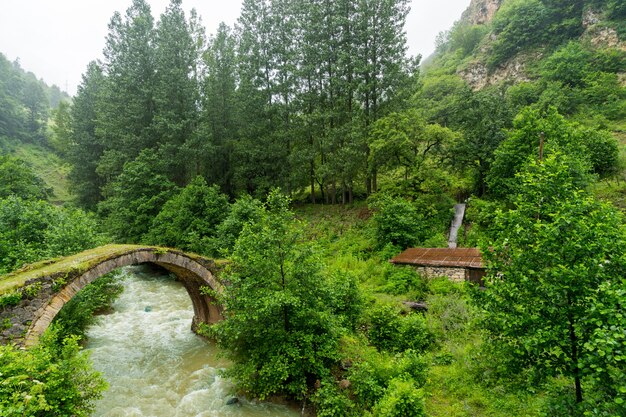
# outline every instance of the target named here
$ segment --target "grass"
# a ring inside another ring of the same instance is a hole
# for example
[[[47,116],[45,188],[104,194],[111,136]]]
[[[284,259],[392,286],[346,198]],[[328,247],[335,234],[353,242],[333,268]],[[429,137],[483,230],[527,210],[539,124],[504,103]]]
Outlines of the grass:
[[[69,186],[67,178],[70,169],[68,164],[64,162],[56,155],[44,147],[32,144],[21,144],[12,150],[12,153],[29,164],[37,175],[53,190],[54,195],[50,198],[50,202],[57,205],[61,205],[71,200],[71,196],[69,192]]]
[[[67,178],[70,168],[70,166],[49,149],[43,146],[30,143],[24,143],[5,140],[0,140],[0,153],[6,153],[25,161],[53,192],[53,196],[49,199],[52,204],[59,205],[69,202],[72,198],[69,191],[69,182]]]

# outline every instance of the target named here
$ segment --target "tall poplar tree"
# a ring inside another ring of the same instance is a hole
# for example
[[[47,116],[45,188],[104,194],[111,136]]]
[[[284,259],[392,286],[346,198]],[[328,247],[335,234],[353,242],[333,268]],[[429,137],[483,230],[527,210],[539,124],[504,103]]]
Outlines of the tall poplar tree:
[[[124,163],[135,158],[142,149],[155,146],[156,140],[153,129],[153,122],[155,111],[154,90],[155,80],[154,21],[149,6],[145,0],[134,0],[124,18],[116,11],[109,24],[109,32],[106,42],[103,67],[106,77],[101,108],[98,114],[97,132],[105,146],[105,151],[97,169],[106,180],[112,179],[122,171]]]
[[[244,0],[241,14],[237,23],[238,49],[238,72],[240,80],[237,101],[240,105],[241,123],[240,137],[235,148],[237,164],[235,170],[235,180],[239,189],[254,194],[262,194],[266,192],[282,178],[283,170],[287,162],[287,153],[283,144],[276,140],[276,118],[273,95],[275,66],[272,61],[272,46],[273,32],[270,0]]]
[[[171,0],[167,9],[161,16],[156,28],[154,59],[155,74],[154,79],[154,115],[152,130],[164,159],[168,162],[168,175],[178,186],[183,186],[188,179],[186,162],[180,155],[183,146],[192,136],[198,124],[197,106],[199,101],[199,90],[195,75],[194,67],[197,63],[196,50],[190,27],[185,17],[181,0]]]
[[[96,133],[96,121],[98,117],[101,96],[105,81],[101,66],[93,60],[88,66],[82,77],[82,82],[79,86],[77,94],[74,98],[71,110],[72,118],[71,132],[72,136],[71,142],[67,153],[67,157],[71,164],[71,169],[68,177],[78,204],[82,207],[93,210],[101,199],[101,189],[104,184],[104,178],[97,173],[97,166],[105,150],[104,145]]]

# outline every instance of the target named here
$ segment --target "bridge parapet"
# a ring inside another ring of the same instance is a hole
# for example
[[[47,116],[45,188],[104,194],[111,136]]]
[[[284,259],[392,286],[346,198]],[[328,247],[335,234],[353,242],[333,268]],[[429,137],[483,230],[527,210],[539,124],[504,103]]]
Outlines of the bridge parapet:
[[[147,263],[154,263],[172,272],[181,280],[193,303],[194,312],[193,329],[199,323],[213,323],[222,319],[221,309],[210,296],[202,293],[201,287],[208,286],[218,293],[224,289],[215,276],[219,266],[214,261],[194,254],[189,254],[173,249],[149,246],[129,245],[108,245],[62,259],[35,264],[24,269],[0,278],[0,343],[14,343],[18,345],[30,346],[36,343],[40,335],[45,331],[61,308],[83,288],[99,277],[113,270],[124,266]]]

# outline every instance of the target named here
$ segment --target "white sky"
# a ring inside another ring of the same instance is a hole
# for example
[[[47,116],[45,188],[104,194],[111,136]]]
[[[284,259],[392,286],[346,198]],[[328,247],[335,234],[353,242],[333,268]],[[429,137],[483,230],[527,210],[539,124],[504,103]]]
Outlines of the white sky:
[[[70,94],[74,94],[88,63],[93,60],[101,58],[110,19],[115,11],[125,12],[132,0],[0,0],[0,51],[11,61],[19,57],[22,68],[31,71],[50,85],[55,84]],[[420,53],[424,58],[434,51],[435,38],[439,32],[450,28],[453,22],[459,19],[462,12],[469,4],[471,0],[412,0],[412,9],[407,20],[409,54],[414,55]],[[187,11],[194,7],[198,12],[207,30],[207,35],[214,33],[219,23],[223,21],[232,26],[239,14],[241,0],[183,0],[183,6]],[[156,21],[170,0],[148,0]]]

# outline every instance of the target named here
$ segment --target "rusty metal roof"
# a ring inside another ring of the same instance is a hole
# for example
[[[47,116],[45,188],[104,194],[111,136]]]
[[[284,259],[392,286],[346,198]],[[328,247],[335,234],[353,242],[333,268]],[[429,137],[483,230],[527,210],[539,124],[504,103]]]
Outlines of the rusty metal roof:
[[[405,264],[423,266],[450,267],[484,268],[481,255],[479,249],[475,248],[409,248],[390,260],[391,263],[398,264]]]

